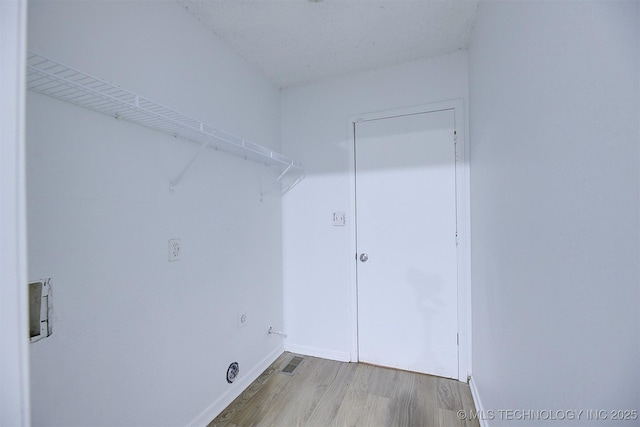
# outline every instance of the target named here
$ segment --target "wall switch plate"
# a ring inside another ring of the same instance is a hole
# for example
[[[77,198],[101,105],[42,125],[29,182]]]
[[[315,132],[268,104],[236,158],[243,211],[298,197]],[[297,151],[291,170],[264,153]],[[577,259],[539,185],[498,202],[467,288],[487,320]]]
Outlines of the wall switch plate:
[[[334,212],[333,215],[333,226],[345,226],[346,220],[346,216],[345,212]]]
[[[177,261],[181,259],[182,249],[181,240],[179,239],[171,239],[167,242],[169,242],[168,246],[169,252],[168,260],[171,261]]]

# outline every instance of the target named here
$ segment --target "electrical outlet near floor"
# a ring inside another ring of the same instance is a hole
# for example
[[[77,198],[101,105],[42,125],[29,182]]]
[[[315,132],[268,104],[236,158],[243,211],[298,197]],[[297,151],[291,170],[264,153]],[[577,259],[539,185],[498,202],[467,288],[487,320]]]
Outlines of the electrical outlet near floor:
[[[247,314],[242,312],[238,314],[238,327],[242,327],[246,326],[247,322]]]
[[[177,261],[181,259],[182,249],[181,239],[169,239],[168,244],[168,248],[169,252],[168,259],[170,261]]]

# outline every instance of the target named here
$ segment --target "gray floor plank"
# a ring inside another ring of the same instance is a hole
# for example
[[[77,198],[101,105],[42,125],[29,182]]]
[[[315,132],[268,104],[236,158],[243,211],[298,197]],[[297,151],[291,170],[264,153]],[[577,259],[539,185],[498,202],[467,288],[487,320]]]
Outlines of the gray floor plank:
[[[364,364],[338,362],[307,356],[292,375],[281,373],[282,369],[296,354],[284,353],[211,423],[208,427],[289,426],[309,426],[314,427],[337,426],[360,426],[479,427],[478,421],[460,420],[456,411],[463,410],[469,413],[474,410],[470,390],[467,384],[444,378]]]
[[[438,378],[438,408],[455,412],[463,409],[459,393],[459,389],[457,385],[457,381],[442,378]]]
[[[472,397],[470,388],[468,384],[459,382],[458,385],[460,392],[461,399],[464,411],[466,416],[465,427],[480,427],[479,420],[478,420],[475,412],[475,408]]]
[[[327,420],[336,420],[340,408],[345,398],[347,391],[354,380],[357,364],[347,363],[341,364],[331,364],[338,367],[328,386],[325,391],[325,393],[308,420],[308,426],[317,427],[325,427],[327,424]]]
[[[410,399],[409,412],[409,417],[407,425],[414,426],[439,426],[439,414],[437,408],[437,390],[438,378],[430,375],[415,374],[414,383],[414,388]]]

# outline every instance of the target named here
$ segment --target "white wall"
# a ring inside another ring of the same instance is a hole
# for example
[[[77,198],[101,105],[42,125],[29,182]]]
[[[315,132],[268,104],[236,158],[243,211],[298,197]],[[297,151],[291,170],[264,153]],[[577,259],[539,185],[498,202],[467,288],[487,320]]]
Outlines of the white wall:
[[[283,198],[284,291],[285,327],[288,334],[286,348],[304,353],[342,360],[350,360],[352,346],[350,330],[352,326],[351,299],[352,274],[351,261],[355,254],[350,251],[352,218],[347,217],[347,227],[333,227],[331,220],[333,211],[349,212],[349,153],[350,137],[347,119],[355,115],[426,104],[440,101],[467,97],[467,52],[459,52],[453,54],[285,90],[282,95],[282,143],[284,152],[303,162],[307,175],[306,179]]]
[[[640,221],[639,132],[640,114],[639,19],[638,2],[481,2],[469,54],[470,100],[472,227],[473,375],[485,410],[518,409],[628,409],[640,409]],[[490,425],[514,425],[514,420],[503,420],[497,412]],[[518,425],[558,425],[558,421],[534,423],[519,421]],[[625,421],[619,425],[633,425],[638,421]]]
[[[168,186],[197,150],[196,145],[31,92],[27,96],[29,279],[53,277],[54,317],[53,336],[31,345],[33,425],[173,426],[206,424],[282,351],[282,338],[267,335],[268,326],[282,328],[281,206],[278,195],[260,200],[260,186],[277,175],[263,165],[210,150],[205,152],[171,195]],[[280,92],[194,20],[177,2],[74,2],[33,2],[29,12],[29,48],[107,80],[247,139],[278,149],[280,136]],[[169,238],[182,238],[183,260],[167,262]],[[232,386],[225,381],[226,369],[232,361],[240,362],[241,376]],[[238,312],[247,312],[248,326],[237,328]]]
[[[24,66],[26,46],[26,1],[0,1],[0,150],[0,380],[0,426],[30,426],[29,387],[29,353],[27,332],[28,326],[26,277],[27,273],[26,254],[26,227],[25,210],[26,206],[25,167],[25,121]]]

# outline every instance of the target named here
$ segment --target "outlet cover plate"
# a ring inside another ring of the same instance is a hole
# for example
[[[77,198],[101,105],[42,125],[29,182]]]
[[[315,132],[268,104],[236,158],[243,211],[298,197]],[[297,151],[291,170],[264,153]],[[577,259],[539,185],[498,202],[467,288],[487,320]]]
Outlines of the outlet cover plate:
[[[238,314],[238,327],[242,327],[246,326],[247,322],[247,314],[243,312],[242,312]]]
[[[171,261],[177,261],[181,259],[182,253],[182,248],[181,239],[169,239],[168,244],[168,251],[169,249],[168,260]]]

